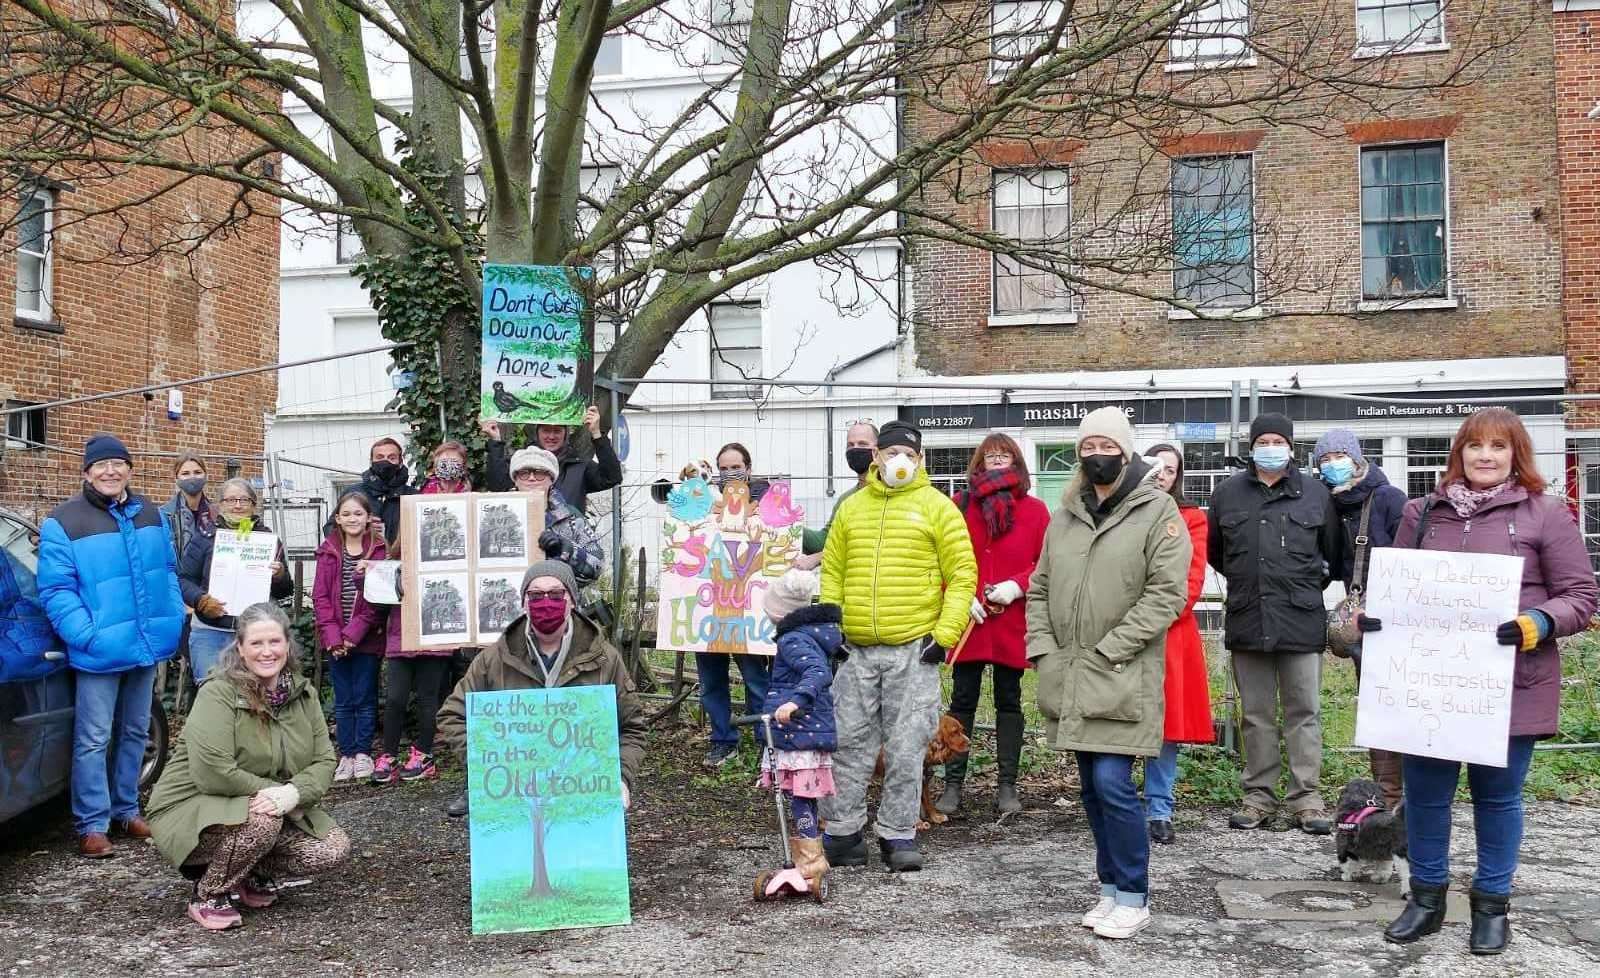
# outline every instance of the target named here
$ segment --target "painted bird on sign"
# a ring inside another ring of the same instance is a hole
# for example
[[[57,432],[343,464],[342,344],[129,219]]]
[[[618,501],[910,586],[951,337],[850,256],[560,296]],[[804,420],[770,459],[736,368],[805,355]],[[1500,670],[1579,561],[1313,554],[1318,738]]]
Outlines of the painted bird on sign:
[[[495,381],[492,385],[493,390],[492,401],[499,410],[510,413],[522,409],[525,405],[517,397],[504,390],[503,382]]]

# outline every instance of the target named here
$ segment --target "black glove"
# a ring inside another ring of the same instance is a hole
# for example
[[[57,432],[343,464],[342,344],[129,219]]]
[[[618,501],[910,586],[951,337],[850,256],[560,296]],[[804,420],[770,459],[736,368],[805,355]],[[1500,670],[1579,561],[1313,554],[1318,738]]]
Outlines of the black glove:
[[[1382,622],[1380,619],[1358,614],[1356,621],[1356,626],[1358,631],[1364,633],[1370,633],[1377,632],[1382,630]]]
[[[930,635],[923,640],[920,652],[920,662],[927,664],[942,664],[946,658],[947,650]]]
[[[567,540],[552,530],[545,530],[538,539],[538,545],[548,559],[567,560]]]

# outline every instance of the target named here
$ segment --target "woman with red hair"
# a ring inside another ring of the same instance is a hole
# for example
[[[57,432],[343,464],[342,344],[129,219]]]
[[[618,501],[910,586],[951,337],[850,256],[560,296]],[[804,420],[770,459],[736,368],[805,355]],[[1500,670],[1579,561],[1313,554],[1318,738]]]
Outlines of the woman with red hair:
[[[1505,409],[1488,407],[1469,416],[1454,437],[1444,478],[1432,494],[1406,504],[1395,545],[1448,552],[1505,554],[1524,558],[1518,616],[1498,626],[1496,640],[1517,650],[1506,767],[1469,764],[1467,778],[1474,811],[1477,864],[1470,895],[1471,917],[1469,948],[1473,954],[1500,954],[1510,937],[1507,911],[1523,830],[1522,793],[1536,739],[1557,734],[1561,678],[1558,638],[1586,629],[1600,594],[1582,537],[1561,497],[1544,494],[1546,485],[1537,468],[1531,440],[1519,417]],[[1409,943],[1439,930],[1445,917],[1452,802],[1459,782],[1459,762],[1407,755],[1403,757],[1405,812],[1412,890],[1403,912],[1384,932],[1390,943]],[[1363,618],[1360,626],[1371,632],[1382,623]]]
[[[1040,554],[1050,519],[1049,507],[1029,493],[1031,486],[1027,465],[1016,442],[1005,434],[992,433],[979,445],[969,464],[967,489],[955,494],[955,502],[964,515],[977,560],[979,580],[971,611],[972,628],[955,661],[950,712],[970,734],[973,730],[985,666],[992,667],[998,777],[995,809],[1004,814],[1023,809],[1015,787],[1025,727],[1021,696],[1021,678],[1027,666],[1025,604],[1023,597]],[[959,808],[968,755],[962,753],[945,764],[945,788],[935,806],[942,814],[952,814]]]

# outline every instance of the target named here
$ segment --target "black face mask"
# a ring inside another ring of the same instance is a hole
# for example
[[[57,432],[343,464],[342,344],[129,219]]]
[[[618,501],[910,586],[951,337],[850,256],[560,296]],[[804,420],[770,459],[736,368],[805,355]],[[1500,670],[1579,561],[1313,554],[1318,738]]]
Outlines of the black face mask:
[[[1126,460],[1120,455],[1089,455],[1080,457],[1080,462],[1089,481],[1095,485],[1104,486],[1114,483],[1121,474]]]
[[[848,466],[852,471],[859,475],[866,473],[872,464],[875,452],[870,448],[848,448],[845,453],[845,459]]]
[[[404,467],[391,461],[384,460],[373,462],[370,467],[371,472],[384,484],[393,484],[397,478],[403,482],[406,474]]]

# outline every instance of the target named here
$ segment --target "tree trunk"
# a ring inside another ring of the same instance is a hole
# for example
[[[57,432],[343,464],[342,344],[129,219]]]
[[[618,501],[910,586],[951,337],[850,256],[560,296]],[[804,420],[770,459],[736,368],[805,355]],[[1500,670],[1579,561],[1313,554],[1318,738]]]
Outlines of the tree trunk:
[[[546,867],[545,828],[542,805],[536,803],[530,807],[530,820],[532,832],[531,857],[532,862],[531,883],[528,891],[530,896],[545,898],[555,895],[550,883]]]

